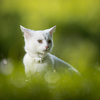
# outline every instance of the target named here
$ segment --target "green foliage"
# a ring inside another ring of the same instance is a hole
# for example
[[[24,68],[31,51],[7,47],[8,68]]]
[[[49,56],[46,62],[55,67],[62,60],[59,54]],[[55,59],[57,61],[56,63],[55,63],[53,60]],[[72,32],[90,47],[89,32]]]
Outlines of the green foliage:
[[[79,99],[86,100],[98,100],[100,96],[99,95],[100,90],[99,86],[100,80],[99,75],[100,77],[100,70],[99,66],[97,66],[93,69],[91,68],[87,68],[82,72],[80,76],[76,75],[71,75],[67,73],[66,73],[48,72],[43,75],[42,76],[38,74],[29,79],[27,78],[26,77],[24,73],[24,69],[22,65],[23,64],[17,63],[17,64],[13,62],[8,60],[6,64],[6,60],[2,60],[4,61],[0,63],[2,66],[1,65],[0,84],[0,99],[3,100],[20,100],[24,99],[25,100],[29,99],[40,100],[48,99],[49,100],[67,100],[65,99],[72,100],[81,100]],[[8,66],[10,71],[11,66],[13,67],[13,71],[8,75],[6,71],[6,73],[2,72],[4,67],[5,71]]]
[[[100,44],[100,11],[99,7],[100,1],[98,0],[49,0],[22,0],[0,0],[0,49],[0,59],[5,58],[12,58],[15,60],[19,60],[23,58],[24,52],[23,48],[24,44],[23,37],[22,39],[22,34],[19,27],[20,24],[28,28],[34,29],[35,30],[40,29],[44,29],[49,28],[57,24],[57,28],[55,33],[54,34],[54,39],[55,47],[53,50],[53,52],[60,57],[64,55],[60,55],[59,51],[63,52],[64,51],[67,56],[63,59],[67,61],[66,59],[70,60],[74,60],[74,58],[69,55],[73,52],[75,52],[76,54],[80,51],[76,50],[84,45],[85,51],[85,52],[89,52],[90,51],[85,45],[90,46],[91,50],[92,49],[94,49],[90,52],[95,54],[94,55],[91,59],[94,59],[93,63],[95,63],[100,60],[99,53],[100,47],[99,42]],[[72,45],[73,47],[75,51],[74,50],[70,52]],[[91,55],[87,53],[87,57]],[[68,55],[72,59],[67,58]],[[69,52],[66,51],[68,48]],[[57,51],[56,53],[54,52]],[[92,44],[92,48],[91,47]]]

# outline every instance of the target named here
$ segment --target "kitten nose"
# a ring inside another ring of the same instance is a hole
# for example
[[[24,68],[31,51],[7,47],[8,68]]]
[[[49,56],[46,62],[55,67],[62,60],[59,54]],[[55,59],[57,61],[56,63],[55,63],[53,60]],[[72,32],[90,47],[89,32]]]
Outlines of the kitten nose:
[[[49,47],[49,46],[45,46],[47,50]]]

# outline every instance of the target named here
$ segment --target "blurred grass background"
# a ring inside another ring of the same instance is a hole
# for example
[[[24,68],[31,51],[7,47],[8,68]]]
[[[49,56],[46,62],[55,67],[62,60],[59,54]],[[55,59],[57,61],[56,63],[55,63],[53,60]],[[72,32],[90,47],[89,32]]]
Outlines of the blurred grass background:
[[[56,100],[71,99],[78,100],[82,99],[99,100],[100,86],[99,87],[100,79],[99,80],[100,72],[100,0],[0,0],[0,62],[0,81],[0,96],[2,99],[18,99],[18,98],[22,99],[26,99],[31,98],[43,100],[47,98],[51,100],[55,98]],[[83,77],[79,79],[75,77],[71,79],[69,78],[64,77],[59,80],[60,84],[58,87],[53,90],[42,84],[45,82],[34,79],[36,81],[31,81],[27,83],[25,80],[24,69],[23,65],[22,64],[22,60],[25,53],[24,50],[24,41],[22,31],[21,33],[19,25],[22,25],[27,28],[37,30],[43,30],[49,28],[50,28],[55,25],[57,25],[56,32],[55,32],[53,37],[54,41],[54,47],[52,53],[72,65],[82,73]],[[40,97],[37,96],[39,95]]]

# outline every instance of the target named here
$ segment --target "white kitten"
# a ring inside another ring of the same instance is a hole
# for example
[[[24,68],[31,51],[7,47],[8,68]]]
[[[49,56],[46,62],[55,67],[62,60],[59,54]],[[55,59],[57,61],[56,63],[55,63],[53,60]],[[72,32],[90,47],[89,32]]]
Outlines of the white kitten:
[[[24,57],[23,62],[25,66],[25,72],[27,76],[28,77],[29,77],[37,73],[42,73],[43,71],[43,73],[51,70],[52,71],[60,71],[61,69],[65,69],[69,71],[70,72],[80,73],[77,70],[67,63],[63,61],[55,56],[49,53],[52,49],[53,45],[52,35],[55,30],[56,26],[53,27],[49,29],[36,31],[25,28],[22,26],[20,26],[21,29],[24,34],[25,43],[25,47],[26,55]]]

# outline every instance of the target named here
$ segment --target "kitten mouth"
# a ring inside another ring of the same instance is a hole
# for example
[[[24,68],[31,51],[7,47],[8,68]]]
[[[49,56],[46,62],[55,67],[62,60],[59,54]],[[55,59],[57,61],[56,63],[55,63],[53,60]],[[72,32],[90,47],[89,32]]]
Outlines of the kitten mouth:
[[[44,50],[38,53],[42,54],[46,54],[47,52],[47,50]]]
[[[45,51],[45,53],[49,50],[43,50],[44,53]]]
[[[48,50],[46,49],[47,50],[43,50],[44,55],[45,53],[49,52],[49,48]]]
[[[42,51],[47,52],[50,50],[49,48]]]
[[[51,49],[46,49],[40,52],[38,53],[44,54],[48,53],[50,50]]]

